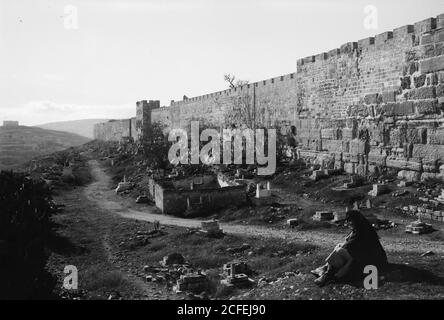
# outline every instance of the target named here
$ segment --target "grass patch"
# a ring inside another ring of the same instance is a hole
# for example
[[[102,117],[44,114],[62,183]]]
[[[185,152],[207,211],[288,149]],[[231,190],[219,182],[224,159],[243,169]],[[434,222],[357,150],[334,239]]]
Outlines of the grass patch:
[[[102,265],[98,265],[90,268],[84,273],[83,277],[80,281],[84,283],[86,289],[91,291],[100,290],[105,292],[114,291],[120,291],[122,286],[127,286],[129,283],[120,272],[112,270],[113,271],[106,270],[106,267]]]

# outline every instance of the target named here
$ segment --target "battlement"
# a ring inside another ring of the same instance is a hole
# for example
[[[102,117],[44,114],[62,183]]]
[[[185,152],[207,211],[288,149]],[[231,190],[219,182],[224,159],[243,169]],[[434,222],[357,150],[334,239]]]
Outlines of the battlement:
[[[136,106],[139,108],[144,108],[153,109],[160,108],[160,101],[158,100],[142,100],[136,102]]]
[[[283,75],[263,80],[247,84],[233,88],[228,89],[207,94],[184,99],[185,100],[176,101],[172,100],[169,107],[176,107],[185,105],[190,103],[208,100],[212,99],[216,99],[220,97],[227,97],[244,92],[246,92],[255,88],[260,88],[270,86],[278,85],[282,82],[294,80],[295,78],[295,73],[291,73]]]
[[[301,67],[308,64],[322,62],[336,56],[350,54],[354,52],[358,52],[364,49],[378,48],[389,43],[390,46],[390,41],[402,40],[411,35],[412,42],[416,38],[418,38],[425,34],[437,29],[444,28],[444,13],[434,18],[428,18],[410,25],[406,25],[395,29],[391,31],[387,31],[377,35],[354,42],[345,43],[338,48],[323,53],[302,58],[297,60],[297,73],[301,72]]]

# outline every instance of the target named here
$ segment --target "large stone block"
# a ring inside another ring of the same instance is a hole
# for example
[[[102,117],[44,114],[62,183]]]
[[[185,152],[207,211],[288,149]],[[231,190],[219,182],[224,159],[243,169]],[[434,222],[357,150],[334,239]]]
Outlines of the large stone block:
[[[427,129],[425,128],[407,128],[405,132],[405,138],[403,141],[408,143],[419,144],[425,144],[427,141]]]
[[[381,105],[377,108],[378,112],[376,113],[381,113],[387,116],[407,115],[415,113],[414,105],[412,101],[403,101],[405,102],[397,103],[389,103],[382,105]]]
[[[404,136],[401,131],[400,128],[392,128],[394,129],[390,130],[390,137],[389,135],[390,144],[393,146],[399,147],[404,139]]]
[[[436,161],[425,159],[424,159],[422,163],[422,168],[424,172],[437,172],[438,169]]]
[[[424,172],[421,176],[421,181],[425,181],[431,179],[435,179],[444,180],[444,175],[443,175],[439,173],[435,173]]]
[[[424,86],[427,77],[426,74],[422,74],[418,76],[413,78],[415,86],[417,88]]]
[[[433,145],[415,144],[413,147],[412,156],[416,158],[424,158],[430,160],[437,160],[441,162],[444,161],[444,145]]]
[[[365,96],[364,99],[364,103],[367,104],[376,104],[380,102],[380,98],[378,94],[376,93],[372,94],[370,94]]]
[[[386,159],[387,157],[384,151],[383,153],[382,150],[378,149],[371,149],[369,153],[368,154],[368,163],[374,165],[382,167],[385,167],[386,165]]]
[[[425,34],[421,36],[420,43],[421,45],[425,45],[429,44],[433,42],[433,35],[431,34]]]
[[[395,102],[396,98],[396,91],[387,91],[382,93],[382,102],[386,103],[391,102]]]
[[[401,87],[404,91],[406,89],[410,89],[411,87],[411,78],[410,76],[407,76],[400,78],[401,83]]]
[[[332,152],[342,152],[343,150],[343,141],[341,140],[322,140],[322,149],[325,150]]]
[[[444,28],[444,14],[442,14],[437,17],[437,23],[436,21],[437,27],[438,28]]]
[[[349,163],[344,163],[344,171],[349,174],[355,174],[355,163],[347,162]]]
[[[421,177],[421,175],[419,172],[404,170],[402,170],[398,172],[398,178],[401,179],[408,181],[420,181]]]
[[[434,41],[437,42],[443,42],[444,40],[444,29],[443,29],[436,31],[434,35]]]
[[[355,171],[357,175],[365,177],[367,174],[367,166],[363,164],[360,164],[355,166]]]
[[[364,154],[366,153],[365,147],[365,143],[364,141],[357,139],[353,139],[355,140],[350,141],[350,153],[351,155]]]
[[[422,169],[422,164],[418,162],[408,161],[409,160],[395,159],[387,159],[386,162],[386,166],[392,168],[409,170],[410,171],[416,171],[420,172]]]
[[[345,140],[351,140],[355,138],[356,136],[356,130],[355,130],[351,128],[343,128],[342,131],[342,139]]]
[[[436,96],[440,97],[444,97],[444,84],[440,84],[442,85],[438,85],[436,88]]]
[[[420,73],[424,74],[426,73],[435,72],[440,70],[444,70],[444,55],[440,55],[442,56],[435,57],[428,59],[420,61]]]
[[[421,21],[415,23],[414,26],[415,33],[416,33],[420,34],[429,32],[433,30],[436,26],[437,19],[433,18],[428,18]]]
[[[338,129],[336,128],[328,128],[326,129],[322,129],[321,132],[321,138],[324,139],[337,140],[338,138]]]
[[[438,105],[438,101],[436,100],[421,100],[423,101],[419,101],[415,102],[415,107],[417,115],[418,114],[434,114],[438,112],[439,110]]]
[[[418,88],[411,90],[408,94],[408,99],[412,100],[427,99],[431,99],[435,98],[436,94],[435,93],[435,88],[433,87],[421,87],[423,88]]]
[[[439,145],[444,144],[444,128],[438,128],[436,129],[428,129],[427,139],[427,143],[430,144],[435,144]]]
[[[413,114],[415,111],[414,107],[413,102],[409,101],[405,101],[395,105],[393,111],[394,115],[406,115]]]

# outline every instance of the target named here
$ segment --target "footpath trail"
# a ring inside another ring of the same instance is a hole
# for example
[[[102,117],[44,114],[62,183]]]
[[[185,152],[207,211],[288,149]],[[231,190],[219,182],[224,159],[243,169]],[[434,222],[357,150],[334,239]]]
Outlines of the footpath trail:
[[[166,225],[190,228],[195,228],[200,227],[202,220],[194,219],[187,219],[160,214],[154,207],[148,207],[141,211],[130,208],[120,201],[113,190],[110,190],[111,180],[110,176],[106,173],[96,160],[91,160],[88,162],[94,181],[86,187],[84,191],[86,196],[89,200],[94,202],[103,209],[119,215],[125,218],[145,221],[150,222],[158,221],[162,224]],[[225,233],[250,237],[266,237],[283,239],[290,242],[307,242],[325,248],[332,248],[338,243],[343,241],[345,235],[329,232],[316,230],[304,231],[283,230],[258,226],[225,223],[221,223],[221,227]],[[422,253],[431,250],[437,253],[444,253],[444,245],[439,241],[432,241],[418,238],[412,239],[397,237],[382,237],[381,241],[386,251],[420,252]]]

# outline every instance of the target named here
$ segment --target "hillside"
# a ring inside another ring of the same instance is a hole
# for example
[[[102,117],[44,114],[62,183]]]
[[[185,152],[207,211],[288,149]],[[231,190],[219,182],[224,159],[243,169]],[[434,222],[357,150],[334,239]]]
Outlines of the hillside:
[[[108,119],[82,119],[84,120],[79,120],[59,122],[48,123],[35,126],[41,128],[51,130],[63,131],[72,133],[92,139],[93,139],[93,130],[94,124],[108,121]]]
[[[82,136],[66,132],[42,129],[41,128],[21,126],[13,127],[0,127],[0,169],[16,169],[22,164],[30,160],[35,157],[63,150],[70,147],[80,145],[91,140]]]

